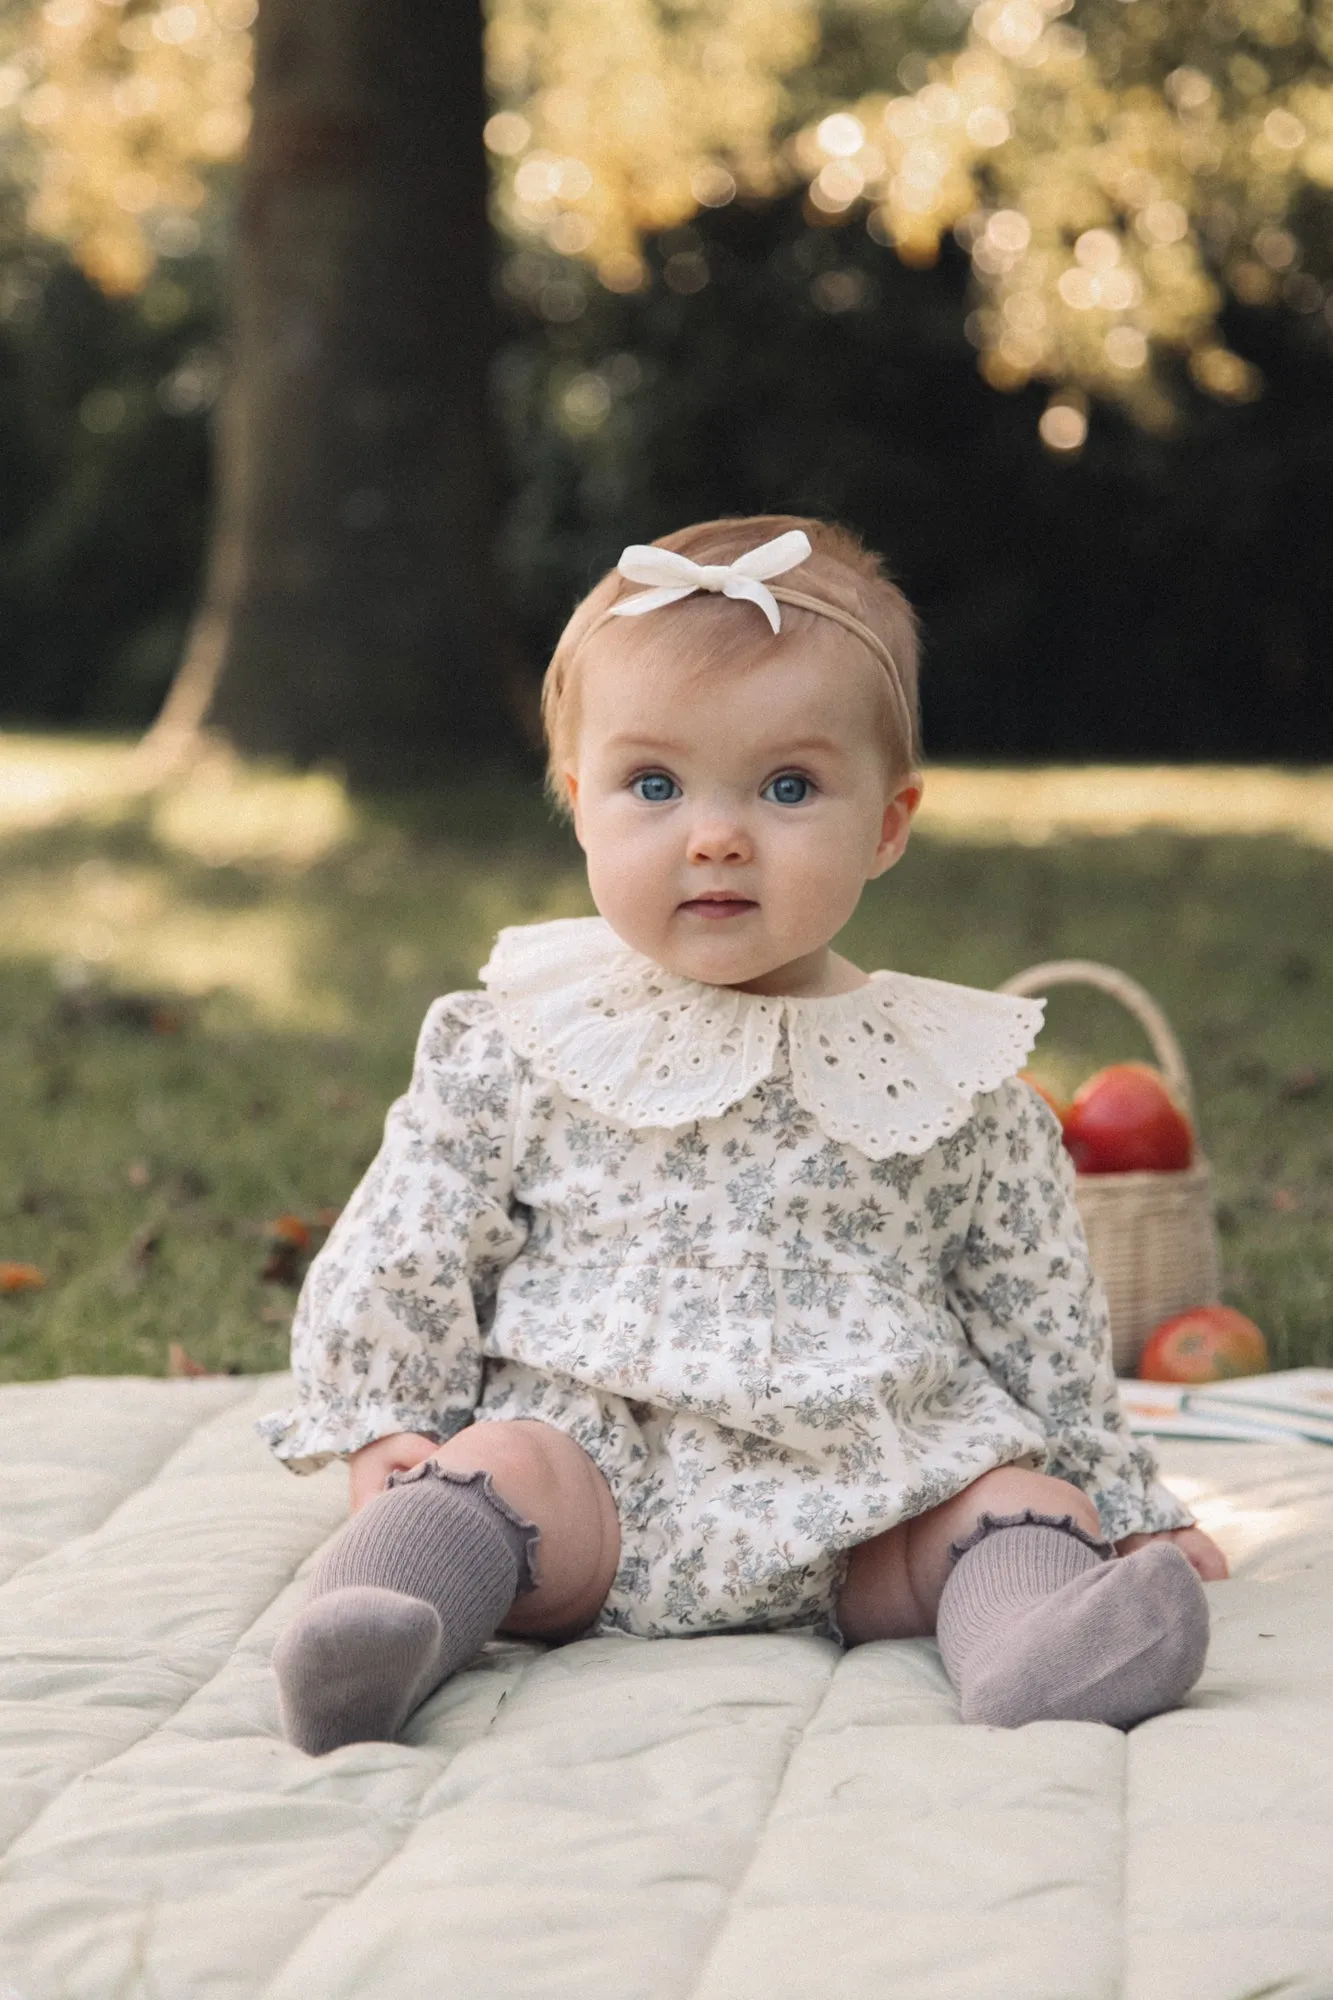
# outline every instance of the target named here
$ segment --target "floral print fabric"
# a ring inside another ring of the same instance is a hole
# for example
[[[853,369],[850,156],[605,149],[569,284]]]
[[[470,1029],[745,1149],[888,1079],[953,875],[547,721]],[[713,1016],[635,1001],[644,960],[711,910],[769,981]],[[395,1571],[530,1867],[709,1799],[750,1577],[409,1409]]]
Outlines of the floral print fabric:
[[[967,1120],[923,1154],[875,1160],[829,1137],[793,1094],[784,1036],[768,1074],[730,1111],[680,1127],[630,1129],[568,1096],[514,1052],[486,995],[465,992],[434,1003],[423,1028],[410,1089],[390,1110],[383,1147],[310,1270],[292,1330],[297,1403],[261,1422],[262,1435],[293,1470],[308,1471],[395,1430],[444,1438],[471,1421],[541,1418],[574,1436],[606,1475],[621,1514],[623,1560],[600,1624],[646,1635],[828,1623],[851,1547],[942,1502],[997,1465],[1024,1462],[1074,1482],[1095,1500],[1107,1538],[1183,1525],[1191,1517],[1156,1481],[1150,1455],[1126,1433],[1111,1371],[1104,1299],[1091,1273],[1057,1124],[1037,1095],[1017,1079],[976,1097]]]

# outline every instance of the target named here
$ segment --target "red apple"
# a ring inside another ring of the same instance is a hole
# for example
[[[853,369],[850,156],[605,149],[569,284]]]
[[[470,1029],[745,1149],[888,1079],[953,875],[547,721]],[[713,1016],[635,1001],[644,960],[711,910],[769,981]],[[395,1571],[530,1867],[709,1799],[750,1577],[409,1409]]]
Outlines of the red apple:
[[[1064,1119],[1064,1141],[1080,1172],[1091,1174],[1137,1171],[1178,1171],[1189,1167],[1193,1154],[1192,1126],[1159,1072],[1146,1063],[1131,1062],[1109,1066],[1088,1079],[1076,1093]]]
[[[1176,1315],[1162,1322],[1149,1338],[1140,1357],[1138,1373],[1141,1380],[1178,1383],[1201,1383],[1266,1372],[1271,1364],[1264,1335],[1255,1323],[1239,1312],[1222,1305],[1206,1305]]]
[[[1029,1070],[1024,1069],[1018,1073],[1020,1078],[1044,1100],[1063,1126],[1068,1109],[1067,1104],[1059,1098]]]

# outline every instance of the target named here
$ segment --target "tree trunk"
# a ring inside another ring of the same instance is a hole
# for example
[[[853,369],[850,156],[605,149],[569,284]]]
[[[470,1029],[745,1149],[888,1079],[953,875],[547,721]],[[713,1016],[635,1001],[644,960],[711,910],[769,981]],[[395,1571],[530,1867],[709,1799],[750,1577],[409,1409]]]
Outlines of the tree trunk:
[[[486,375],[494,346],[480,4],[471,0],[262,0],[257,25],[253,131],[243,179],[236,253],[233,375],[218,426],[219,494],[208,578],[187,656],[154,733],[160,746],[208,724],[243,750],[340,763],[357,779],[421,776],[445,752],[503,752],[520,738],[524,687],[493,562],[496,509]]]

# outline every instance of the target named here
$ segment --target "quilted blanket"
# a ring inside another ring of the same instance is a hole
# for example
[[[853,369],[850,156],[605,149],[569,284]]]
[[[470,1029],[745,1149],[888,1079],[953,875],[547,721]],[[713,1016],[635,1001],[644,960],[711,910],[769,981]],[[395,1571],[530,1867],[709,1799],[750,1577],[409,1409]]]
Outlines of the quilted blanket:
[[[0,2000],[556,2000],[1028,2000],[1329,2000],[1333,1980],[1333,1452],[1317,1446],[1191,1443],[1166,1449],[1166,1471],[1231,1554],[1236,1578],[1212,1589],[1215,1635],[1207,1674],[1187,1708],[1124,1735],[1095,1725],[1041,1724],[1016,1732],[962,1726],[933,1642],[877,1644],[844,1655],[816,1637],[749,1635],[666,1641],[602,1638],[553,1649],[498,1643],[419,1711],[403,1744],[354,1746],[312,1761],[280,1740],[268,1652],[301,1597],[300,1570],[345,1514],[344,1472],[297,1480],[268,1460],[251,1422],[288,1393],[276,1379],[76,1380],[0,1388]]]

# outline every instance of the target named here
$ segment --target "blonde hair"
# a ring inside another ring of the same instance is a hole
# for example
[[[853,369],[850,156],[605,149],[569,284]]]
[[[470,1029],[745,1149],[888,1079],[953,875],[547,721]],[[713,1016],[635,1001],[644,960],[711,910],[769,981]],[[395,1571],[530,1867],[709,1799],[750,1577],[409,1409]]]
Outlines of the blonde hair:
[[[621,653],[648,667],[687,656],[701,674],[731,666],[756,665],[795,642],[821,649],[857,647],[864,657],[876,658],[862,640],[820,613],[783,603],[781,633],[773,635],[755,606],[703,591],[639,618],[604,618],[612,605],[636,590],[613,567],[576,606],[562,633],[544,677],[541,709],[549,756],[547,784],[557,807],[569,811],[565,769],[578,728],[579,650],[597,623],[601,641],[609,625]],[[811,557],[776,579],[859,619],[884,643],[897,668],[900,701],[885,667],[878,665],[880,729],[892,777],[904,776],[920,763],[917,620],[906,598],[886,574],[881,559],[847,528],[808,517],[774,515],[724,518],[692,525],[659,538],[654,546],[678,552],[703,565],[732,563],[744,552],[790,530],[803,529],[811,542]]]

